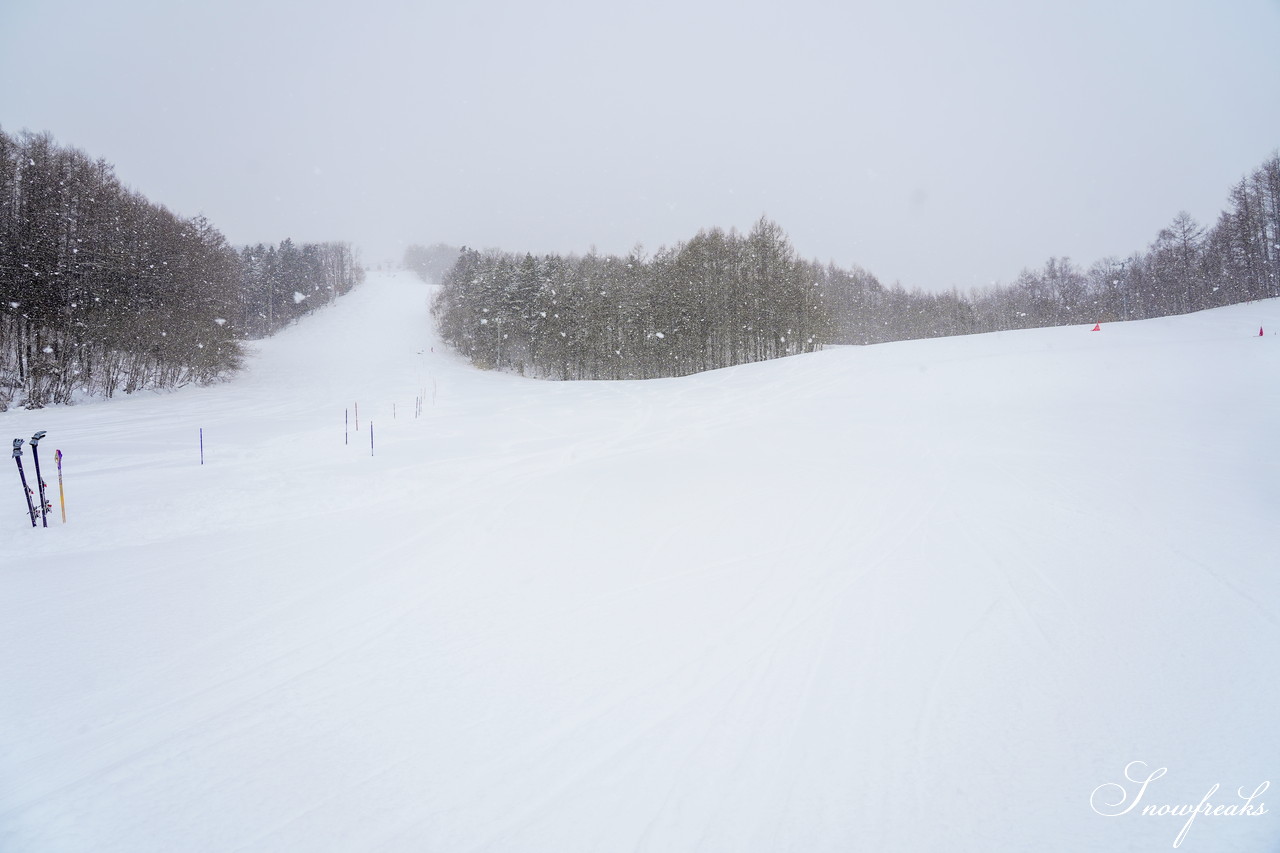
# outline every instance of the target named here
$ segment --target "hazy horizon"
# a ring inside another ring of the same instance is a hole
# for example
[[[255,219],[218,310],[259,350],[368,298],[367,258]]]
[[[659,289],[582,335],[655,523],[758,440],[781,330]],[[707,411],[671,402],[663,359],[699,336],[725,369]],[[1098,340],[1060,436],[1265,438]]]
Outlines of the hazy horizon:
[[[1253,0],[1225,6],[1195,2],[1081,3],[1042,8],[1012,2],[871,4],[658,3],[641,7],[606,7],[585,3],[370,3],[356,11],[333,3],[107,4],[7,0],[0,15],[0,129],[42,132],[113,164],[121,181],[184,216],[205,215],[235,244],[330,239],[351,241],[368,264],[400,260],[406,245],[438,242],[536,252],[624,252],[639,243],[651,251],[712,227],[747,229],[763,214],[781,225],[802,257],[864,267],[885,282],[933,290],[1011,282],[1021,269],[1064,255],[1082,264],[1143,249],[1180,210],[1210,226],[1224,207],[1230,187],[1280,147],[1280,112],[1274,108],[1280,71],[1280,1]]]

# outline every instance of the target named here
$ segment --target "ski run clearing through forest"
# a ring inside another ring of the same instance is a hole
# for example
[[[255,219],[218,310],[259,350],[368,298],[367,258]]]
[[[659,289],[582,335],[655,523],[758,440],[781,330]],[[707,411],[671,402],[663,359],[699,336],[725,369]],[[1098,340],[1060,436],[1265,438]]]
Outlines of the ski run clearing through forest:
[[[14,470],[0,496],[0,848],[4,853],[194,851],[726,851],[1161,851],[1278,850],[1280,789],[1247,797],[1280,775],[1280,542],[1280,305],[1275,300],[1168,319],[1024,331],[846,348],[664,381],[560,383],[476,370],[434,337],[427,287],[406,274],[372,274],[365,286],[253,349],[247,370],[229,384],[0,415],[0,438],[49,432],[39,449],[55,507],[47,529],[31,529]],[[68,522],[60,521],[53,451],[63,450]],[[1189,819],[1145,807],[1235,806]],[[344,444],[344,411],[359,405],[359,427]]]

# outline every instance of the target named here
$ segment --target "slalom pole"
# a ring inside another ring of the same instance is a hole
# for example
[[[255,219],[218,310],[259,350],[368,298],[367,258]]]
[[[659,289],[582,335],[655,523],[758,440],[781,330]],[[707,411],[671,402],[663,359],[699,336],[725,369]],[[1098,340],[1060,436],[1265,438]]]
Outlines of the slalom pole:
[[[199,449],[200,463],[202,467],[204,464],[203,431],[202,426],[199,430]]]
[[[374,430],[373,423],[374,422],[370,421],[370,439],[371,457],[374,456]]]
[[[63,455],[61,449],[55,449],[55,460],[58,473],[58,480],[60,503],[62,522],[66,523],[65,497],[63,485],[62,462]]]
[[[344,445],[349,445],[349,409],[344,409]]]

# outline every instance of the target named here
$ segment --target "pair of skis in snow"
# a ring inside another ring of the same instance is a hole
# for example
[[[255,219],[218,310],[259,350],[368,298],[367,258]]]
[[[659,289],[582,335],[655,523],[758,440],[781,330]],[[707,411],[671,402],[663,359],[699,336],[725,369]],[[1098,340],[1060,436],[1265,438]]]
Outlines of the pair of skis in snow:
[[[46,498],[47,485],[42,478],[38,454],[38,444],[46,436],[46,431],[42,430],[35,433],[30,440],[30,445],[35,468],[36,481],[39,492],[39,509],[33,500],[35,494],[28,484],[22,462],[22,449],[23,439],[19,438],[13,440],[12,456],[17,466],[32,526],[36,528],[38,517],[42,522],[44,527],[48,527],[47,518],[52,509],[52,502]],[[55,460],[58,471],[59,490],[64,522],[65,524],[65,502],[62,489],[62,454],[60,450],[55,450]]]

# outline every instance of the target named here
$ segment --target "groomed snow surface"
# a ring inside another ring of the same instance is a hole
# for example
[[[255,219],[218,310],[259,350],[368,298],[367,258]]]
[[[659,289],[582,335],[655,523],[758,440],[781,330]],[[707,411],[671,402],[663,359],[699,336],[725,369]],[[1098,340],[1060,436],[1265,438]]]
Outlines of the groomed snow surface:
[[[227,385],[0,415],[0,439],[47,431],[40,458],[56,507],[48,529],[31,529],[11,462],[0,500],[0,851],[515,851],[1151,851],[1171,849],[1188,818],[1141,813],[1146,806],[1236,806],[1193,818],[1182,851],[1280,850],[1280,789],[1242,798],[1280,775],[1280,336],[1280,304],[1272,301],[1163,320],[1030,331],[850,348],[664,381],[555,383],[475,370],[436,340],[427,306],[431,289],[406,274],[377,274],[355,293],[255,348],[247,372]],[[68,523],[58,514],[54,449],[63,450]],[[344,411],[359,405],[359,427],[344,444]]]

